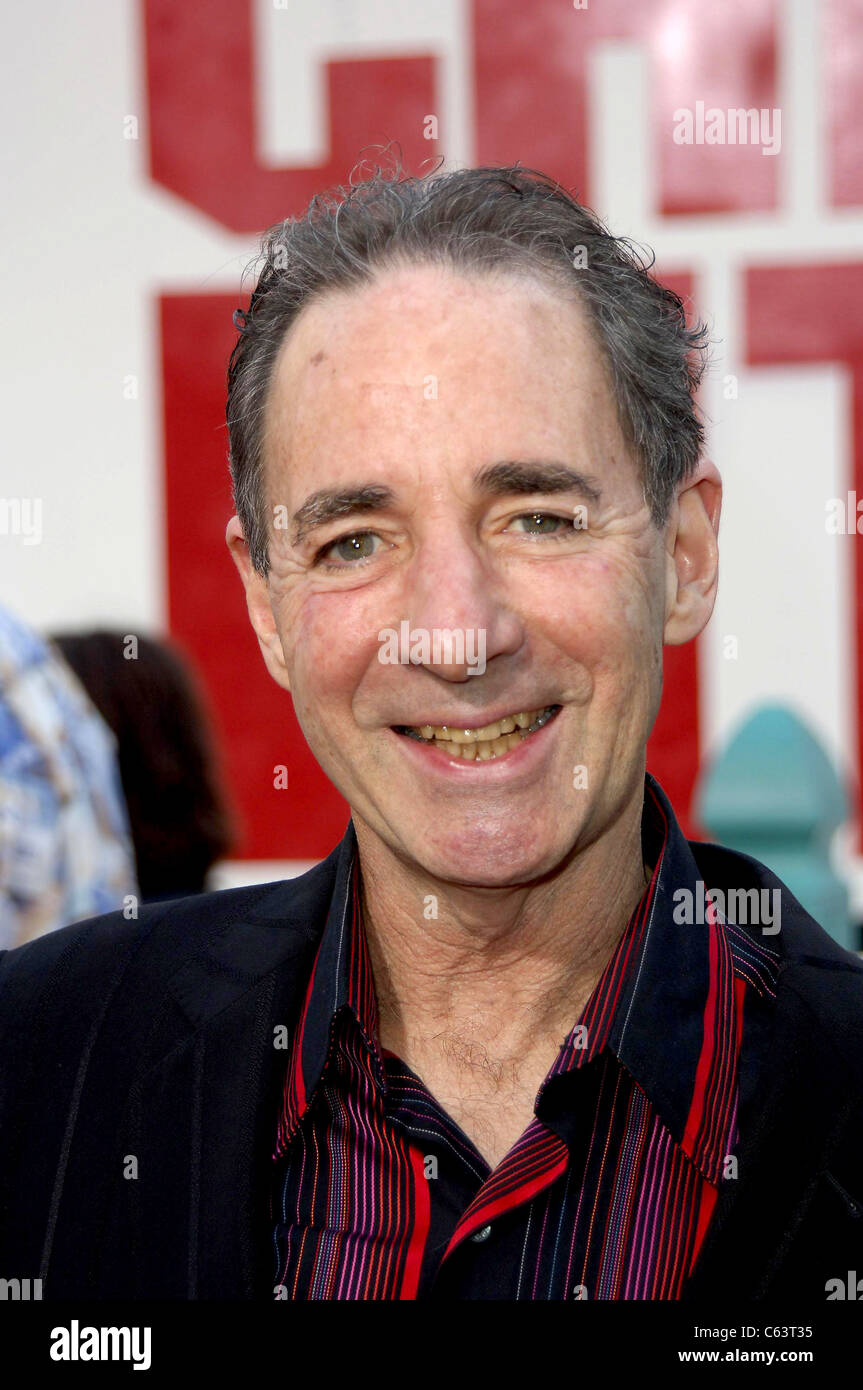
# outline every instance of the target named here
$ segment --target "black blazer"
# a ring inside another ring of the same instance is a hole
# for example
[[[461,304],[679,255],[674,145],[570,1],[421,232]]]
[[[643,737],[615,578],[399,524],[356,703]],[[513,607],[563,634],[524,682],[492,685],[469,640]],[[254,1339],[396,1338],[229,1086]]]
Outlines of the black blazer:
[[[43,1278],[43,1298],[273,1299],[272,1233],[268,1213],[271,1160],[286,1054],[274,1046],[274,1030],[297,1019],[339,867],[356,843],[351,826],[329,858],[297,879],[151,905],[133,922],[116,913],[66,927],[0,956],[0,1278]],[[782,930],[770,945],[782,953],[774,1028],[749,1126],[739,1149],[739,1179],[722,1184],[715,1217],[684,1299],[827,1301],[826,1282],[863,1268],[863,963],[828,937],[773,874],[757,861],[711,844],[689,842],[706,882],[782,887]]]

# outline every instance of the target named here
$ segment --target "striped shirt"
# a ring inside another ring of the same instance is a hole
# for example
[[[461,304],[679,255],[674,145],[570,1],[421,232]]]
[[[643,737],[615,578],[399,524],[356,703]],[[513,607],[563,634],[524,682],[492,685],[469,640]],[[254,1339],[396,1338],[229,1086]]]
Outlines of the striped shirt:
[[[285,1082],[275,1144],[272,1217],[278,1299],[677,1299],[698,1257],[722,1182],[736,1179],[736,1149],[770,1027],[778,955],[760,927],[732,925],[706,894],[732,885],[702,883],[694,855],[659,784],[647,773],[642,821],[642,853],[653,874],[597,985],[538,1091],[531,1123],[494,1170],[413,1071],[378,1042],[376,995],[361,916],[356,845],[343,863],[297,1025],[287,1044]]]

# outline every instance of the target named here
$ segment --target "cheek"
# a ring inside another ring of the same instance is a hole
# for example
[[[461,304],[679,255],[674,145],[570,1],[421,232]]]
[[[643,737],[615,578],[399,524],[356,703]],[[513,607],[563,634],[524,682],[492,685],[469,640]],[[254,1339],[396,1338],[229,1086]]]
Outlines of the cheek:
[[[649,590],[635,577],[610,561],[596,558],[588,560],[571,570],[563,587],[559,575],[550,574],[547,584],[535,587],[533,600],[535,620],[552,639],[555,645],[592,670],[610,669],[620,671],[621,666],[642,664],[646,650],[653,644],[654,621],[649,602]]]
[[[623,640],[636,651],[643,652],[654,647],[656,626],[654,605],[651,604],[647,593],[640,589],[635,591],[630,591],[621,599],[619,611],[619,625],[623,633]]]
[[[296,706],[306,710],[321,707],[327,699],[344,695],[349,698],[371,663],[375,661],[379,647],[367,604],[361,596],[343,592],[308,594],[294,606],[287,627],[286,651]]]

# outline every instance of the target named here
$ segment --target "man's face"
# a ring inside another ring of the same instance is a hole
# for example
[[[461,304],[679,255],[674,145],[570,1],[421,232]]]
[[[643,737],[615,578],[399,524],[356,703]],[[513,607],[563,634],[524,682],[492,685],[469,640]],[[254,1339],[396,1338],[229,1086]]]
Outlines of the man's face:
[[[532,278],[470,276],[428,266],[390,270],[373,285],[312,302],[288,333],[274,372],[267,409],[266,480],[270,514],[287,522],[271,531],[268,591],[272,631],[263,644],[270,672],[292,691],[296,714],[315,757],[350,804],[360,834],[370,830],[402,859],[444,880],[485,887],[529,882],[557,868],[571,850],[596,840],[641,787],[645,744],[659,705],[670,557],[643,501],[638,471],[621,433],[604,365],[581,309]],[[553,709],[546,723],[497,756],[486,739],[474,758],[396,730],[447,726],[461,737],[498,720]],[[407,633],[419,664],[397,662],[385,632]],[[365,489],[364,505],[327,518],[333,497],[307,502]],[[439,639],[443,630],[464,634],[465,652]]]

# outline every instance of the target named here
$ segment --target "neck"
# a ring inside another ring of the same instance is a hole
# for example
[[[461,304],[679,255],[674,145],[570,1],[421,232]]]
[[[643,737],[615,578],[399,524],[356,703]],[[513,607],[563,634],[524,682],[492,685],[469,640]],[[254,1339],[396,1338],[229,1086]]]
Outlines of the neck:
[[[381,1044],[409,1062],[432,1050],[454,1059],[478,1048],[500,1060],[543,1053],[560,1045],[575,1023],[616,947],[651,875],[641,854],[641,794],[601,836],[581,852],[574,852],[555,874],[538,883],[493,889],[443,882],[400,860],[363,822],[355,820],[362,870],[361,903],[377,998]],[[433,902],[437,916],[425,917],[428,902]]]

